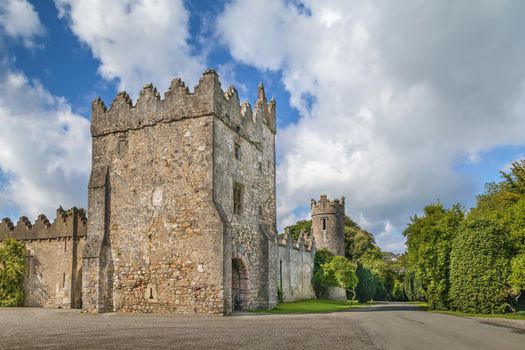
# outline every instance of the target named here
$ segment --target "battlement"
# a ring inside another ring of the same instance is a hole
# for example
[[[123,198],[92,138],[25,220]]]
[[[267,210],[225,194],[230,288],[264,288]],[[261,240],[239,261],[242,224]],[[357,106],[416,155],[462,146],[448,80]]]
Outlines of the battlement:
[[[105,104],[99,97],[92,102],[92,113],[91,132],[94,137],[116,132],[122,132],[154,125],[161,122],[169,122],[189,118],[195,118],[208,115],[214,115],[224,121],[234,130],[257,142],[258,130],[264,125],[274,133],[276,128],[275,115],[276,108],[274,99],[267,103],[263,85],[259,84],[258,99],[253,110],[248,102],[240,103],[237,91],[232,85],[224,92],[219,81],[217,73],[213,70],[206,70],[192,93],[180,78],[173,79],[163,99],[153,84],[148,84],[143,87],[135,104],[126,92],[119,92],[108,109]]]
[[[307,232],[304,230],[301,231],[298,239],[296,240],[292,238],[288,230],[286,229],[284,234],[279,234],[277,238],[278,238],[278,244],[283,247],[287,246],[291,249],[301,250],[302,249],[309,252],[313,250],[315,251],[315,240],[311,232]]]
[[[74,207],[66,211],[60,207],[56,211],[56,217],[52,224],[44,214],[39,214],[34,224],[25,216],[20,217],[16,225],[13,224],[9,218],[4,218],[0,223],[0,242],[10,238],[18,240],[53,239],[68,237],[82,237],[86,236],[87,230],[87,220],[85,210]]]
[[[340,214],[344,215],[345,209],[345,199],[343,195],[340,199],[329,200],[325,194],[320,196],[319,202],[313,199],[311,201],[311,210],[312,216],[316,215],[325,214]]]

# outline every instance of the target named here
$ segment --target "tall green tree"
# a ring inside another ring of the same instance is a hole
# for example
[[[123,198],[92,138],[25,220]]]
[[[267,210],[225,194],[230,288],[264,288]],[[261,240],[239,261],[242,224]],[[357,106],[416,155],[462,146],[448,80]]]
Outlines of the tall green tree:
[[[377,283],[376,279],[374,275],[370,269],[360,264],[358,264],[356,272],[358,279],[358,283],[356,287],[356,295],[360,303],[361,302],[365,302],[369,301],[373,299],[376,293]]]
[[[355,288],[358,282],[358,278],[356,274],[356,266],[352,263],[346,258],[342,256],[335,256],[328,262],[322,265],[323,272],[326,276],[326,280],[329,280],[331,286],[342,288],[351,293],[352,293],[352,300],[354,300],[356,295]]]
[[[450,256],[453,239],[464,217],[464,212],[460,205],[455,205],[449,209],[445,209],[441,203],[426,205],[422,217],[413,216],[410,223],[403,233],[407,238],[407,254],[408,266],[415,276],[407,276],[413,287],[416,280],[421,285],[423,293],[431,309],[448,309],[450,304],[449,294],[450,286],[449,278],[450,270]],[[420,293],[412,289],[408,292],[414,297]]]
[[[418,278],[414,270],[407,270],[404,275],[403,286],[403,290],[404,294],[409,301],[420,301],[425,299],[424,291],[421,282]]]

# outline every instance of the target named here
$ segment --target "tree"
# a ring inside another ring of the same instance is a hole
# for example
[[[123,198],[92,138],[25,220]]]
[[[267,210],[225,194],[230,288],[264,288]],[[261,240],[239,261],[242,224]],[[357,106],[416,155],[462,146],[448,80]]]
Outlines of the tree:
[[[350,261],[356,262],[370,250],[376,248],[374,238],[372,234],[367,231],[362,229],[358,224],[353,221],[346,215],[344,220],[345,226],[344,228],[345,232],[345,255]]]
[[[461,227],[453,242],[451,257],[450,278],[451,286],[450,293],[453,309],[465,312],[478,313],[503,313],[508,306],[507,301],[509,290],[507,282],[510,274],[510,265],[511,249],[506,230],[498,223],[487,219],[471,218]]]
[[[285,231],[288,231],[291,237],[296,240],[299,238],[300,234],[303,230],[308,233],[311,232],[312,223],[311,220],[301,220],[297,222],[296,223],[296,224],[285,227]]]
[[[415,271],[409,270],[404,274],[403,287],[403,291],[406,297],[410,301],[416,301],[425,300],[424,293],[421,283],[416,274]]]
[[[446,210],[441,203],[437,203],[425,206],[423,217],[414,216],[404,232],[407,239],[407,256],[409,268],[416,276],[408,276],[409,280],[420,282],[423,294],[431,309],[448,309],[450,304],[449,293],[450,254],[453,240],[458,228],[464,217],[464,212],[460,205],[455,205]],[[420,291],[413,290],[414,286],[408,286],[409,293],[414,298]]]
[[[25,248],[23,244],[12,239],[9,239],[0,244],[0,306],[17,306],[21,304],[24,298],[23,287],[23,283],[25,267]]]
[[[376,292],[377,283],[375,278],[372,272],[369,268],[363,266],[360,263],[357,267],[356,272],[358,279],[358,283],[356,287],[356,295],[360,303],[361,302],[366,302],[372,300]]]
[[[331,286],[342,288],[352,293],[352,300],[356,299],[355,298],[355,288],[358,282],[358,278],[356,274],[356,266],[353,264],[346,258],[342,256],[335,256],[328,262],[322,265],[323,272],[326,276],[326,280],[329,281]]]
[[[336,286],[336,282],[330,276],[325,274],[323,270],[323,266],[334,258],[334,255],[330,251],[326,249],[321,249],[316,252],[314,260],[314,266],[313,277],[312,282],[315,293],[317,297],[322,297],[325,293],[327,288],[332,286]]]

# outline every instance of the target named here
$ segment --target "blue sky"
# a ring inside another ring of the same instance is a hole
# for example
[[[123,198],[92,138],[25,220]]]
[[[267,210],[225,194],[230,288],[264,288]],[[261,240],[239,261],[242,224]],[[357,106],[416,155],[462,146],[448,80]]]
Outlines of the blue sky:
[[[519,16],[525,9],[521,1],[494,2],[452,1],[408,1],[396,5],[383,1],[264,1],[241,0],[231,1],[100,1],[62,0],[50,1],[0,0],[0,177],[0,216],[35,218],[40,211],[52,217],[57,205],[85,207],[90,155],[89,121],[91,100],[99,95],[109,105],[118,90],[126,89],[134,97],[143,85],[152,81],[162,93],[171,79],[180,75],[191,87],[208,66],[218,70],[224,90],[230,83],[237,87],[242,100],[255,101],[259,81],[263,81],[268,95],[277,98],[278,228],[307,217],[309,199],[326,192],[331,197],[347,196],[347,214],[373,233],[382,249],[399,252],[404,249],[402,232],[411,215],[420,212],[424,205],[439,200],[448,205],[458,202],[470,208],[486,182],[499,180],[499,171],[525,155],[525,52],[524,25]]]

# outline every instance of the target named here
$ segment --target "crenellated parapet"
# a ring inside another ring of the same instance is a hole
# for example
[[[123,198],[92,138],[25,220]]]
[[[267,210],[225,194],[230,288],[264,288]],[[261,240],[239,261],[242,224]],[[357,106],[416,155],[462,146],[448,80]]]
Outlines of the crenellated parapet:
[[[189,118],[194,118],[209,115],[214,115],[222,120],[232,128],[254,142],[258,142],[260,131],[263,126],[275,133],[275,99],[267,103],[263,85],[259,85],[258,99],[253,110],[248,102],[240,103],[237,91],[232,85],[226,91],[222,90],[217,73],[213,70],[206,70],[192,93],[181,79],[177,78],[173,80],[163,98],[152,84],[148,84],[143,87],[135,104],[126,92],[119,92],[108,109],[99,97],[92,102],[92,114],[91,131],[93,137],[151,126],[161,122],[169,122]]]
[[[345,211],[345,200],[344,196],[339,199],[329,200],[326,195],[322,194],[319,201],[312,199],[311,202],[311,212],[312,216],[322,214],[340,214],[344,215]]]
[[[68,237],[82,237],[86,236],[87,230],[87,220],[85,210],[74,207],[66,211],[60,207],[56,212],[56,217],[52,223],[48,220],[46,216],[40,213],[33,225],[25,215],[20,218],[15,226],[9,218],[4,218],[0,223],[0,241],[12,238],[18,240],[53,239]]]
[[[315,240],[312,234],[302,230],[297,240],[293,239],[290,234],[288,230],[285,230],[285,233],[278,235],[278,242],[279,246],[285,247],[289,247],[289,249],[303,250],[307,252],[315,252]]]

